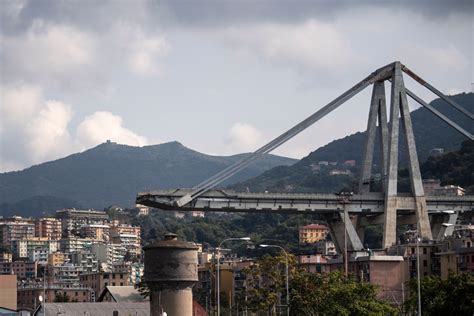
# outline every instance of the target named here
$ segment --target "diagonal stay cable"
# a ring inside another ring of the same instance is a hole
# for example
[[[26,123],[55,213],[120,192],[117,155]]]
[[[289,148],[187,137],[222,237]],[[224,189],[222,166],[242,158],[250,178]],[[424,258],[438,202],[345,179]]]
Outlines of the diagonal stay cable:
[[[446,123],[471,140],[474,140],[474,136],[470,133],[461,127],[456,123],[447,117],[432,106],[423,100],[414,93],[406,88],[405,89],[406,93],[414,100],[427,109]]]
[[[474,114],[470,112],[466,109],[458,104],[450,98],[445,95],[440,91],[420,77],[404,65],[402,65],[402,70],[411,77],[419,83],[427,88],[456,109],[468,117],[472,120],[474,120]]]
[[[250,155],[244,158],[194,187],[191,192],[182,197],[176,201],[176,206],[181,206],[185,205],[215,186],[238,172],[263,155],[270,152],[298,134],[334,110],[342,104],[357,94],[375,81],[385,80],[392,75],[394,62],[377,70],[338,97],[310,116],[276,138],[260,148]]]

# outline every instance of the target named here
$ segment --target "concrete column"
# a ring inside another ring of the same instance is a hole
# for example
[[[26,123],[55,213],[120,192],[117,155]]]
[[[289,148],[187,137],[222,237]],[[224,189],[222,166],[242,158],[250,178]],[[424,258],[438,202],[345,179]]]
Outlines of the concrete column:
[[[378,115],[379,121],[379,132],[381,142],[382,158],[381,170],[382,178],[382,182],[383,192],[386,188],[385,180],[387,175],[388,159],[388,130],[387,115],[385,95],[385,89],[384,91],[384,98],[380,100],[378,111],[379,111]]]
[[[370,185],[372,173],[373,156],[374,152],[376,131],[377,129],[377,119],[381,113],[380,109],[383,103],[385,109],[385,94],[384,82],[375,82],[374,84],[370,108],[366,134],[367,134],[364,149],[364,151],[359,186],[359,194],[368,193],[370,190]],[[378,121],[382,121],[380,117]]]
[[[334,216],[327,216],[326,218],[333,241],[339,253],[341,253],[344,249],[344,222],[342,217],[344,213],[342,212]],[[350,219],[348,213],[347,216],[346,228],[348,250],[353,251],[362,250],[363,246],[361,241],[351,220]]]
[[[452,213],[448,213],[432,214],[431,217],[432,231],[433,237],[437,240],[441,240],[446,237],[452,236],[457,220],[458,216],[457,212],[452,211]]]
[[[414,134],[409,111],[407,98],[403,81],[401,77],[400,98],[401,116],[405,133],[409,163],[409,169],[412,192],[415,198],[416,206],[416,216],[420,234],[423,239],[432,239],[432,234],[427,209],[426,201],[422,181],[418,158],[416,148]]]
[[[172,234],[165,235],[165,240],[156,242],[144,247],[145,255],[145,280],[151,291],[150,300],[150,316],[160,316],[165,312],[170,316],[192,316],[192,288],[198,280],[197,265],[197,252],[198,248],[195,244],[177,240],[176,235]]]
[[[400,62],[395,62],[394,71],[392,77],[391,98],[390,121],[390,128],[388,140],[387,171],[385,190],[384,230],[383,235],[383,247],[387,248],[396,243],[396,227],[397,205],[398,162],[399,132],[400,90],[403,82]]]

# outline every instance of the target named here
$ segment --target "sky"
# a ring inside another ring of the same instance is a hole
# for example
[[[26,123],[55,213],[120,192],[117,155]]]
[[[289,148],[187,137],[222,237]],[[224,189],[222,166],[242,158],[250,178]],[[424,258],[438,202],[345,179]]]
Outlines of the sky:
[[[232,1],[220,0],[180,0],[176,1],[146,0],[0,0],[0,172],[13,171],[82,151],[109,140],[134,146],[143,146],[175,141],[195,150],[212,155],[228,155],[255,150],[313,113],[381,66],[399,60],[440,90],[448,94],[471,91],[474,80],[474,19],[473,2],[469,0],[370,1],[342,0],[331,1],[253,0]],[[300,159],[330,141],[366,129],[371,90],[367,89],[278,149],[273,153]],[[431,101],[435,96],[405,76],[405,85],[427,101]],[[410,101],[411,110],[418,107]]]

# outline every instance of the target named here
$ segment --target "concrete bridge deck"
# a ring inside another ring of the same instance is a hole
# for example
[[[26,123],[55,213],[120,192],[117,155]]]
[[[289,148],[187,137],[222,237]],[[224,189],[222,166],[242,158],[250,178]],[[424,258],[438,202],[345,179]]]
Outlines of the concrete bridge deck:
[[[210,190],[183,207],[176,206],[174,202],[191,191],[191,189],[175,189],[171,190],[161,190],[137,193],[137,203],[148,206],[167,210],[190,209],[221,212],[277,212],[296,213],[331,212],[340,211],[344,208],[341,198],[335,194],[307,193],[248,193],[225,190]],[[427,207],[429,213],[448,211],[462,212],[474,210],[474,195],[467,196],[426,196]],[[374,213],[379,214],[384,212],[384,193],[368,193],[363,195],[356,194],[351,196],[346,206],[346,210],[350,213]],[[416,210],[415,198],[408,194],[404,197],[401,193],[396,210],[411,212]]]

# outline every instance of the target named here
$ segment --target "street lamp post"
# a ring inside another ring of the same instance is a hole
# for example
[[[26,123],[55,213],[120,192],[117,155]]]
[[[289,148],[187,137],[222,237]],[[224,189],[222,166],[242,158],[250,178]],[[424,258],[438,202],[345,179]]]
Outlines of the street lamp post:
[[[286,283],[285,281],[286,293],[286,300],[287,312],[287,316],[291,315],[290,314],[289,295],[289,280],[288,261],[288,254],[286,250],[282,247],[278,245],[273,245],[261,244],[260,247],[267,248],[278,248],[282,250],[285,254],[285,259],[286,263],[285,267]]]
[[[418,303],[418,314],[419,316],[423,315],[421,313],[421,289],[420,280],[421,282],[420,275],[420,262],[419,243],[419,235],[417,232],[416,242],[417,262],[417,283]]]
[[[217,279],[216,277],[217,285],[217,316],[220,316],[220,250],[223,244],[227,241],[238,241],[236,240],[245,241],[249,241],[252,239],[249,237],[241,237],[239,238],[228,238],[223,240],[219,245],[217,251],[218,251],[217,256]]]
[[[43,272],[43,300],[44,298],[43,307],[43,316],[46,316],[46,272],[47,266],[45,266]]]

